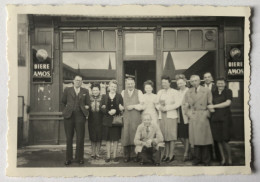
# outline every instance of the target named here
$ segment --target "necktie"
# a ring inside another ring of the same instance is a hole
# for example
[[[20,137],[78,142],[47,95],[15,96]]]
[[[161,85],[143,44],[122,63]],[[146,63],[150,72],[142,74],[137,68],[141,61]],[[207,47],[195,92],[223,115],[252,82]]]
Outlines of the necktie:
[[[197,87],[195,87],[195,93],[197,93]]]

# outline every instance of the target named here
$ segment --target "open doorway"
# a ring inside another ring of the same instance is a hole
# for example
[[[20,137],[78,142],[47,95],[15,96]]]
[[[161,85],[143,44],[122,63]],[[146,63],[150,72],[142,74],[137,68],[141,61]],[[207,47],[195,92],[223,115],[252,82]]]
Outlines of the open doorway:
[[[143,91],[144,93],[143,83],[148,80],[152,80],[154,83],[154,91],[156,91],[156,61],[124,61],[124,75],[130,75],[134,77],[135,79],[136,84],[136,88]]]

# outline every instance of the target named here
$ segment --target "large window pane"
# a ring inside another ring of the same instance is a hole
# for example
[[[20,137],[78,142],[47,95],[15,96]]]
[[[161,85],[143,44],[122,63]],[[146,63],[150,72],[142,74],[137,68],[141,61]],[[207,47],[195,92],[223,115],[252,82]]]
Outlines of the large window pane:
[[[81,75],[84,81],[83,85],[82,86],[90,90],[91,83],[95,82],[99,82],[101,83],[101,87],[102,93],[105,93],[106,84],[108,80],[115,79],[116,77],[116,66],[115,53],[113,52],[104,53],[98,52],[66,52],[62,54],[63,60],[63,82],[64,80],[63,88],[72,86],[72,81],[75,75]]]
[[[84,81],[85,80],[107,80],[115,78],[116,74],[116,68],[115,53],[92,53],[94,52],[88,53],[84,52],[84,53],[69,52],[65,52],[62,56],[63,56],[63,78],[65,81],[68,80],[73,80],[73,77],[78,74],[82,76]]]
[[[163,64],[164,62],[163,69],[163,74],[169,76],[170,76],[171,79],[175,79],[176,74],[183,74],[185,75],[187,79],[189,79],[191,75],[196,74],[200,76],[202,78],[203,74],[206,72],[211,72],[213,76],[214,75],[214,71],[215,51],[184,51],[180,52],[164,52],[163,57]]]
[[[152,33],[126,33],[125,36],[125,55],[154,55],[154,34]]]

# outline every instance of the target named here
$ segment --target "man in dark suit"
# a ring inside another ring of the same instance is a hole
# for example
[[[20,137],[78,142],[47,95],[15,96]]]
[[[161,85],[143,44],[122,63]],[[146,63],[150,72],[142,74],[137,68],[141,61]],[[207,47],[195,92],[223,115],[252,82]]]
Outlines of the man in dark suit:
[[[204,72],[203,78],[205,82],[203,85],[205,87],[209,89],[213,92],[216,90],[216,86],[213,82],[213,78],[211,73],[210,72],[206,72],[205,74]]]
[[[76,131],[76,154],[75,158],[80,164],[84,164],[84,144],[85,126],[86,120],[88,117],[89,112],[88,111],[90,104],[90,100],[89,93],[87,89],[81,87],[82,83],[82,77],[78,75],[77,74],[74,78],[73,83],[74,81],[74,85],[73,87],[69,87],[65,89],[62,97],[62,103],[65,107],[63,111],[64,123],[66,138],[66,157],[65,166],[70,165],[73,157],[73,146],[72,148],[73,141],[74,131]]]

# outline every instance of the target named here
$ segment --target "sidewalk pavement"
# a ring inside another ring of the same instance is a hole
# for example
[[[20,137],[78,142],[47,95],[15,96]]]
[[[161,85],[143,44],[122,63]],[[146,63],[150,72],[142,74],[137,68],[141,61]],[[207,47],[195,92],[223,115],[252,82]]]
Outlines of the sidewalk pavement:
[[[65,145],[35,145],[33,146],[28,146],[18,149],[17,154],[17,166],[20,167],[64,167],[65,155],[66,151],[65,149]],[[95,160],[90,158],[91,152],[91,147],[89,142],[85,145],[84,158],[85,162],[82,166],[74,161],[69,167],[135,167],[140,165],[135,162],[124,163],[123,158],[122,146],[119,144],[118,150],[118,154],[119,162],[111,162],[107,163],[105,162],[106,154],[105,145],[103,144],[100,151],[100,158]],[[245,165],[245,159],[244,142],[229,142],[232,150],[232,158],[234,166],[238,166]],[[161,166],[192,166],[192,161],[183,162],[183,155],[184,151],[183,146],[180,142],[176,142],[176,149],[175,160],[170,163],[161,163]],[[219,162],[215,161],[211,161],[211,166],[218,166]],[[143,166],[154,166],[151,164],[147,164]]]

